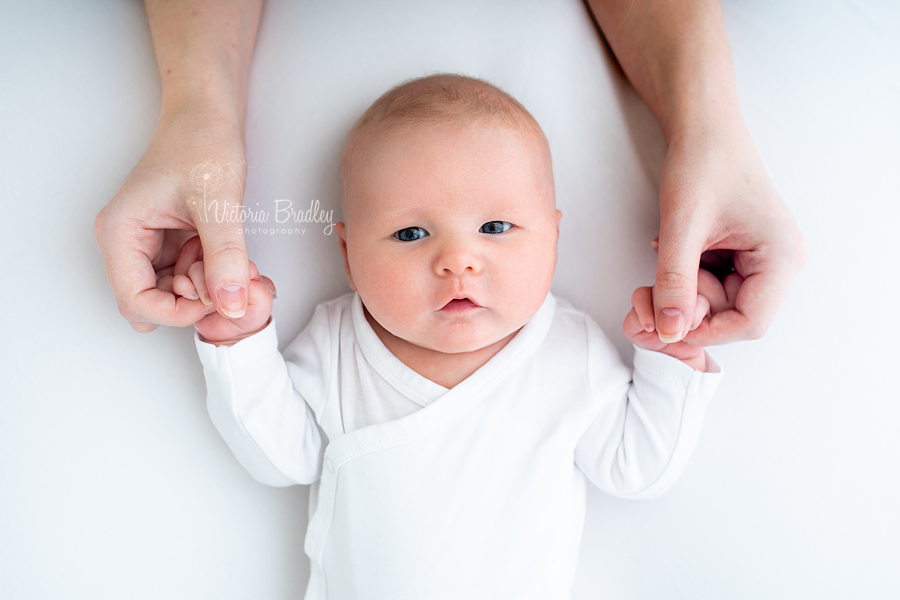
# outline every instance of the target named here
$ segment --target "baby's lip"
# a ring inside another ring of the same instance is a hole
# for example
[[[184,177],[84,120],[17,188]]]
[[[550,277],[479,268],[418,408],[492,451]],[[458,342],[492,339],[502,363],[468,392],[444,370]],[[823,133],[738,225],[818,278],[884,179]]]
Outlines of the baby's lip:
[[[461,295],[458,295],[450,300],[443,306],[441,310],[472,308],[478,308],[482,307],[470,297]]]

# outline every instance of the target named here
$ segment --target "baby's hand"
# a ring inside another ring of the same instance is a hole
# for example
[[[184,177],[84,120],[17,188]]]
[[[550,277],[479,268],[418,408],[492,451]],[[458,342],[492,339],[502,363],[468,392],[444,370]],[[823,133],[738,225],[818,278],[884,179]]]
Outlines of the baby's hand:
[[[204,266],[200,239],[198,235],[184,243],[173,271],[172,287],[173,293],[188,299],[202,302],[207,308],[207,314],[194,325],[203,340],[216,345],[231,345],[261,330],[268,324],[275,295],[275,286],[269,278],[260,275],[254,263],[249,260],[250,276],[250,286],[246,312],[243,317],[229,319],[219,314],[210,301],[204,275]]]
[[[706,371],[706,355],[703,347],[690,344],[684,341],[668,344],[661,341],[655,327],[655,314],[652,297],[652,287],[642,287],[635,290],[632,297],[633,308],[624,320],[623,330],[627,338],[637,347],[649,350],[661,352],[683,361],[695,370]],[[740,282],[730,276],[722,283],[708,271],[700,269],[698,275],[698,293],[695,313],[689,330],[693,331],[702,326],[708,327],[711,316],[719,312],[733,308]]]

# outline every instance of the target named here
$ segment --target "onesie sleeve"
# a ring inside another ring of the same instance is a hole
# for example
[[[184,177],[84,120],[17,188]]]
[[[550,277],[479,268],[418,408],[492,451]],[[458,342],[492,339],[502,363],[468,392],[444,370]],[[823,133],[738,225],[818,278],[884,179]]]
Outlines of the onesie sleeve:
[[[624,366],[615,349],[597,325],[588,318],[588,380],[596,413],[578,442],[575,451],[575,463],[599,489],[618,497],[639,499],[655,497],[670,487],[683,469],[698,438],[705,409],[722,376],[722,368],[707,354],[707,373],[696,371],[673,357],[636,347],[633,374]]]
[[[207,406],[212,421],[241,464],[260,482],[274,486],[312,483],[320,477],[324,443],[313,410],[292,382],[285,359],[279,351],[274,317],[265,329],[229,347],[202,342],[195,332],[195,342],[202,363],[207,386]],[[306,368],[311,371],[324,368],[319,359],[306,360]],[[314,347],[309,350],[312,356],[318,355]]]

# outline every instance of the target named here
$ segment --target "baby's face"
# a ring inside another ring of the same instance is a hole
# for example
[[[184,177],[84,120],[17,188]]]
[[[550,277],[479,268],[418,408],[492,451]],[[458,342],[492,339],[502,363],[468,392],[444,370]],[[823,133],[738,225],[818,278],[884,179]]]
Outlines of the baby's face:
[[[541,165],[542,147],[535,139],[525,139],[506,129],[466,123],[425,124],[414,123],[377,134],[376,142],[366,141],[352,154],[352,179],[344,205],[346,226],[338,226],[350,281],[371,316],[389,333],[420,347],[445,353],[467,352],[484,348],[516,332],[536,313],[549,290],[557,256],[558,223],[561,214],[555,207],[549,169]]]

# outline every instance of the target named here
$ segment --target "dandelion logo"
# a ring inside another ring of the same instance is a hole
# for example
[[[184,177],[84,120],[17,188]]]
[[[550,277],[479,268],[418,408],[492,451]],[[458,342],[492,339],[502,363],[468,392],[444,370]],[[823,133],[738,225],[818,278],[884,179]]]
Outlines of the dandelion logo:
[[[208,221],[207,211],[209,206],[207,201],[209,197],[221,188],[225,181],[225,173],[223,167],[218,163],[212,160],[208,160],[204,162],[196,165],[190,170],[190,182],[193,189],[193,194],[190,200],[191,205],[199,209],[205,222]],[[216,200],[214,208],[218,208],[218,203]]]

